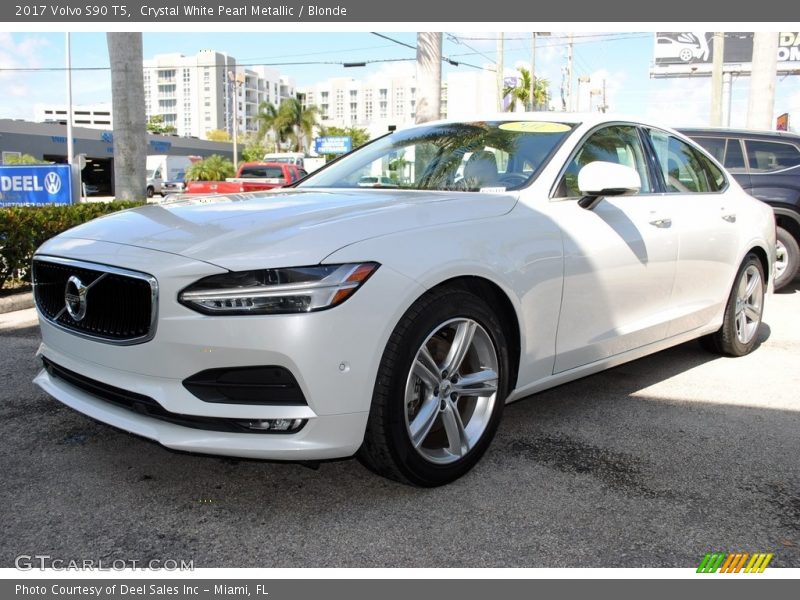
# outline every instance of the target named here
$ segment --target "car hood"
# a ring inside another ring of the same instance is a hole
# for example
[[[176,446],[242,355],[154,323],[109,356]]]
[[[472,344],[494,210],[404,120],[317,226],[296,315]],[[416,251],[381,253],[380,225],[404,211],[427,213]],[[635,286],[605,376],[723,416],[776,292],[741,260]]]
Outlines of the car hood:
[[[340,248],[362,240],[402,231],[503,215],[510,211],[516,203],[517,195],[509,193],[491,194],[486,193],[379,190],[306,190],[293,189],[263,193],[187,198],[159,205],[150,205],[109,215],[69,230],[57,237],[109,242],[157,250],[200,260],[232,270],[314,264]]]

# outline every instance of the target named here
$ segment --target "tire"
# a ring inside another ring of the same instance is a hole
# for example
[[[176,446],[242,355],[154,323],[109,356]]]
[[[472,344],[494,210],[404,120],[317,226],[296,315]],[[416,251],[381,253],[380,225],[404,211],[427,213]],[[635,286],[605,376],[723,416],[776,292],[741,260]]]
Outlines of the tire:
[[[726,305],[722,327],[716,332],[701,339],[702,346],[713,352],[736,357],[747,355],[758,345],[759,339],[758,332],[763,314],[765,289],[766,287],[763,267],[759,258],[751,252],[746,257],[737,274]]]
[[[154,195],[154,189],[152,186],[148,186],[146,190],[146,194],[147,198],[152,198]]]
[[[780,227],[777,227],[777,251],[776,270],[774,282],[774,289],[776,291],[784,287],[793,281],[798,271],[798,266],[800,266],[800,248],[797,241],[790,232]]]
[[[405,313],[395,328],[383,353],[378,372],[364,441],[357,455],[366,468],[391,479],[423,487],[434,487],[449,483],[465,474],[478,462],[490,444],[500,420],[509,384],[509,359],[505,334],[500,320],[484,300],[470,291],[458,288],[443,288],[426,293]],[[456,374],[443,372],[454,364]]]
[[[681,61],[687,63],[691,61],[694,56],[692,51],[688,48],[682,48],[679,53],[679,57]]]

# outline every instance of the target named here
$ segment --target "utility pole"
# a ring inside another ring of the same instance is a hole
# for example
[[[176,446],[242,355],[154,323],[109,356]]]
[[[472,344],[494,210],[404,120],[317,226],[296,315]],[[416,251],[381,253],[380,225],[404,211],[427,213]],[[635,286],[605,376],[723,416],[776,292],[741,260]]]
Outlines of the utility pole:
[[[233,71],[228,71],[228,77],[232,84],[233,96],[233,124],[232,129],[233,157],[234,169],[238,169],[238,96],[240,84],[244,83],[244,74],[237,73]]]
[[[535,92],[536,86],[535,64],[536,62],[536,32],[532,32],[532,43],[531,66],[531,70],[530,77],[531,75],[530,102],[530,110],[535,112],[536,108]]]
[[[723,75],[724,53],[724,32],[715,32],[713,35],[713,56],[711,86],[710,125],[713,127],[718,127],[722,125],[723,104]]]
[[[566,84],[567,110],[571,112],[574,108],[572,89],[573,59],[573,36],[571,32],[569,36],[567,63]]]
[[[73,164],[74,160],[73,121],[72,90],[71,67],[71,46],[70,33],[66,32],[65,37],[66,71],[67,109],[67,130],[66,134],[67,138],[67,163],[70,168],[70,175],[73,192],[71,202],[75,202],[76,196],[81,194],[79,190],[76,194],[76,187],[80,188],[80,185],[76,186],[76,179],[81,180],[75,177],[76,170]]]
[[[576,111],[580,113],[581,103],[581,96],[582,84],[586,83],[590,83],[590,76],[586,75],[578,76],[577,82],[576,107]],[[591,104],[591,97],[590,99],[590,106]]]
[[[606,112],[608,108],[606,97],[606,80],[604,77],[603,81],[602,94],[602,101],[603,103],[600,112],[605,113],[607,113]]]
[[[442,32],[417,32],[416,72],[417,88],[417,98],[415,123],[422,123],[440,118],[440,112],[442,88],[441,82],[442,48]]]
[[[762,129],[767,130],[773,128],[772,118],[774,107],[775,85],[777,69],[778,34],[774,32],[755,32],[753,38],[753,48],[752,71],[748,101],[748,107],[746,127],[750,129]]]
[[[497,42],[497,58],[496,62],[497,90],[497,108],[498,112],[503,112],[503,102],[504,96],[503,92],[504,84],[504,34],[499,31]]]

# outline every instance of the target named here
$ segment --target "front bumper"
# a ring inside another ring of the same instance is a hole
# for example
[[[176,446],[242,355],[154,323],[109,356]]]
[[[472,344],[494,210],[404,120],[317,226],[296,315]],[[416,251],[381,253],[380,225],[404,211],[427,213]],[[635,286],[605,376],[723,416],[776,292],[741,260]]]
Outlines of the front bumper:
[[[303,419],[307,423],[296,433],[237,433],[188,427],[166,422],[108,402],[42,370],[33,382],[59,401],[95,419],[158,442],[170,448],[201,453],[278,460],[315,460],[351,456],[362,443],[379,361],[393,327],[409,304],[424,291],[414,282],[386,267],[381,267],[365,286],[340,306],[322,312],[292,315],[213,317],[199,314],[177,303],[178,291],[202,276],[222,272],[217,267],[171,254],[131,247],[121,250],[113,244],[94,242],[85,253],[73,248],[67,256],[147,272],[158,279],[160,293],[156,334],[150,342],[129,346],[119,346],[79,337],[54,326],[40,315],[42,338],[39,354],[58,366],[100,383],[147,396],[171,413],[225,419]],[[207,369],[266,365],[282,366],[293,374],[308,405],[244,404],[205,402],[194,395],[183,386],[184,379]],[[114,260],[113,253],[124,252],[125,260]]]

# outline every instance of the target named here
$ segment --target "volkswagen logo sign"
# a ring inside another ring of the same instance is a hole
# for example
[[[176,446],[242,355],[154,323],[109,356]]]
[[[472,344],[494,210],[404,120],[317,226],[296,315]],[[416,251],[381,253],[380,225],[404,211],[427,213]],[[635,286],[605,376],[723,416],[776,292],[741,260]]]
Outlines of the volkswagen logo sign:
[[[87,308],[87,297],[88,289],[77,276],[69,276],[65,289],[65,302],[67,312],[74,321],[79,322],[83,320],[86,314]]]
[[[60,176],[54,171],[49,171],[46,175],[44,179],[44,185],[46,190],[48,194],[53,195],[57,194],[60,190],[62,185]]]

